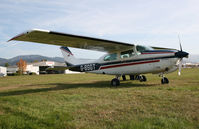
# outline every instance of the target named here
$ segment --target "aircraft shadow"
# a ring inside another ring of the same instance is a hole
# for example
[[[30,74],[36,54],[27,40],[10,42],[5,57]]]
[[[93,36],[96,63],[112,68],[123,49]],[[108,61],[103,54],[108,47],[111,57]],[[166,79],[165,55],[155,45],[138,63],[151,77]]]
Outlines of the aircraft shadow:
[[[36,86],[45,86],[54,85],[55,87],[40,88],[34,89],[28,89],[12,91],[0,92],[0,97],[7,96],[21,95],[28,94],[43,92],[53,91],[57,91],[61,90],[77,88],[110,88],[114,89],[123,88],[140,87],[146,87],[155,86],[159,84],[148,84],[140,83],[142,84],[127,82],[123,83],[119,86],[118,87],[114,87],[110,86],[110,81],[99,81],[101,82],[86,83],[74,84],[68,83],[70,84],[64,83],[54,83],[42,84],[30,85],[26,85],[27,87]]]

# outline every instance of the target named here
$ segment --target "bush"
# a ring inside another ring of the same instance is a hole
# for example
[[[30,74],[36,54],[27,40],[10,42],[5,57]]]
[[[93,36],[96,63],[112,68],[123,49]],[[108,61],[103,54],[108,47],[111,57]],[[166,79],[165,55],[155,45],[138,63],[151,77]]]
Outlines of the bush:
[[[30,73],[28,74],[30,75],[38,75],[36,73],[32,72]]]

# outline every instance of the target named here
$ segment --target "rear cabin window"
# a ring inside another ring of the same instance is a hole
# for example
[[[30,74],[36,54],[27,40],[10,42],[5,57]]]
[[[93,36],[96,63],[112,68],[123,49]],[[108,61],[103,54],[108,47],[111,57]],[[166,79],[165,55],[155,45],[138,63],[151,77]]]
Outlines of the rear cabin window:
[[[127,51],[121,52],[120,56],[122,59],[127,58],[129,58],[135,55],[134,51],[133,50],[129,50]]]
[[[115,53],[111,54],[110,54],[104,57],[104,61],[112,61],[117,59],[117,54]]]

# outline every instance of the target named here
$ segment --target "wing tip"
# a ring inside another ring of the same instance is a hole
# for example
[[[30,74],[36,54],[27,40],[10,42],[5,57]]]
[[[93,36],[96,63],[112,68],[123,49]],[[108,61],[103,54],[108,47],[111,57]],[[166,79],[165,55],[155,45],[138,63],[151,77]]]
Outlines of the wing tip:
[[[23,33],[17,35],[7,41],[8,42],[13,41],[11,40],[15,40],[20,37],[31,32],[36,31],[40,31],[49,33],[50,31],[49,30],[39,29],[31,29],[33,30],[29,30]]]
[[[19,37],[23,36],[25,33],[23,33],[18,35],[17,35],[7,41],[8,42],[9,42],[18,38]]]

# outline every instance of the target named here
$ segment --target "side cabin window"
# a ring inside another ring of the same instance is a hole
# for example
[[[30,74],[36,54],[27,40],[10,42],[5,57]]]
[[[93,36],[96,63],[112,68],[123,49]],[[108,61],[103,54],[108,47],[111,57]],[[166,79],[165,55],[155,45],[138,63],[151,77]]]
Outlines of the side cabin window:
[[[115,53],[111,54],[110,54],[104,57],[104,61],[112,61],[117,59],[117,54]]]
[[[127,58],[129,58],[135,55],[134,51],[132,50],[127,50],[129,51],[125,51],[121,52],[120,56],[122,59]]]

